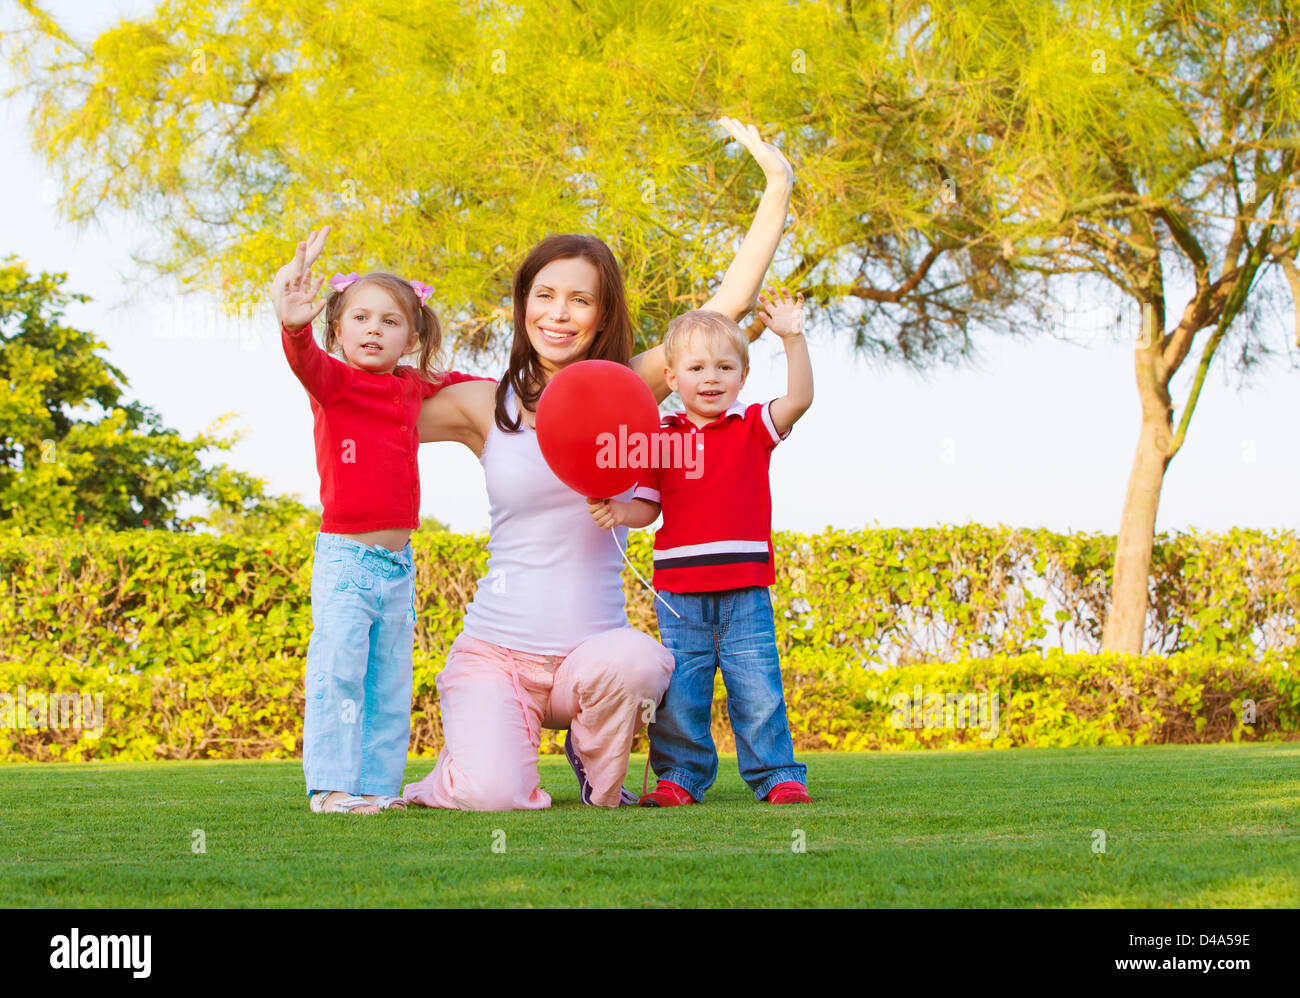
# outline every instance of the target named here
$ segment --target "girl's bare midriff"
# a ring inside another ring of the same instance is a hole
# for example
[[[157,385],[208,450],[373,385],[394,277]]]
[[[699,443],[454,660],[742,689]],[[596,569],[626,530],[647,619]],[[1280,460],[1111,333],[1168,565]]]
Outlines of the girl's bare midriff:
[[[406,546],[412,531],[408,529],[387,529],[355,534],[342,534],[339,535],[369,545],[382,545],[387,551],[394,552],[401,551]]]

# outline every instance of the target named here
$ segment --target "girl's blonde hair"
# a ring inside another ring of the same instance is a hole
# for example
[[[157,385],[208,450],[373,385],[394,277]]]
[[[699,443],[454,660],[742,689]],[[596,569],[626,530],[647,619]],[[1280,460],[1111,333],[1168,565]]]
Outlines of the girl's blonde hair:
[[[422,305],[410,283],[393,274],[385,272],[372,272],[356,280],[341,292],[332,290],[327,298],[323,349],[331,354],[339,344],[334,329],[344,313],[349,293],[365,283],[378,285],[388,292],[419,337],[418,356],[414,367],[429,380],[438,380],[439,374],[435,365],[440,353],[442,342],[442,328],[437,316],[428,305]]]
[[[749,367],[748,338],[735,321],[716,311],[700,309],[687,312],[674,318],[669,324],[664,339],[665,361],[669,367],[675,366],[676,359],[695,332],[701,332],[712,344],[724,339],[737,351],[744,369]]]

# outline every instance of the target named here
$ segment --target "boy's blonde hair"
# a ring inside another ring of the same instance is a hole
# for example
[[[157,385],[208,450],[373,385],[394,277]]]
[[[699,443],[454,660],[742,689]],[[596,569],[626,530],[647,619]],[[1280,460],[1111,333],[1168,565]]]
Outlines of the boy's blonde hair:
[[[671,320],[664,338],[665,360],[669,367],[675,366],[676,360],[695,332],[702,333],[712,344],[724,339],[739,354],[743,369],[749,367],[748,338],[735,321],[720,313],[712,310],[699,309],[687,312]]]

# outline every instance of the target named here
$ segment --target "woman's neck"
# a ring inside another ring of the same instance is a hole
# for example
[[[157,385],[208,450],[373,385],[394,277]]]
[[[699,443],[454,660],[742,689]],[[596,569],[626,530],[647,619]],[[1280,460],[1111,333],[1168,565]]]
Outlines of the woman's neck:
[[[532,408],[527,406],[522,398],[516,393],[515,400],[521,422],[531,428],[535,427],[535,401]],[[537,385],[537,399],[540,400],[540,393],[544,389],[546,381],[542,381],[539,386],[536,382],[530,382],[525,386],[525,390],[532,390],[534,385]]]

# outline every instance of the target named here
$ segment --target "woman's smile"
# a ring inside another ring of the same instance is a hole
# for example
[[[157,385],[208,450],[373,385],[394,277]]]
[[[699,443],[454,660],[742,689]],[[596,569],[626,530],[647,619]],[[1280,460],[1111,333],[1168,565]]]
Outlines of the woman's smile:
[[[539,325],[539,329],[544,333],[549,340],[559,343],[565,342],[573,338],[577,335],[577,331],[557,328],[541,325]]]

